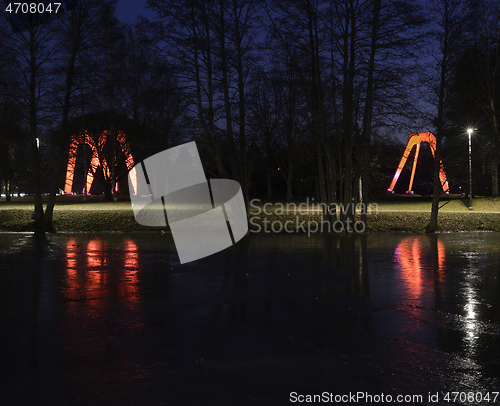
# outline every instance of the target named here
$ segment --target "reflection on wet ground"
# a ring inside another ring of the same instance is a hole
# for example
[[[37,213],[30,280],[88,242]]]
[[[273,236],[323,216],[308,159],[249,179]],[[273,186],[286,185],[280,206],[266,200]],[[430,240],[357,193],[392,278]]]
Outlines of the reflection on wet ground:
[[[124,238],[119,246],[110,248],[107,241],[99,238],[92,239],[85,243],[79,243],[76,237],[71,237],[66,243],[66,273],[64,295],[66,299],[71,300],[94,299],[114,297],[122,297],[133,303],[139,300],[138,275],[140,271],[139,252],[137,244],[129,238]]]
[[[488,234],[314,236],[290,235],[250,235],[229,249],[201,260],[180,266],[171,235],[149,234],[61,234],[42,237],[26,234],[0,234],[0,331],[3,396],[7,404],[32,405],[282,405],[290,403],[290,392],[313,395],[325,392],[340,395],[358,391],[385,395],[422,395],[426,405],[429,393],[459,391],[485,394],[498,390],[500,370],[500,235]],[[440,401],[431,404],[449,404],[440,393]],[[466,401],[459,404],[481,404]]]

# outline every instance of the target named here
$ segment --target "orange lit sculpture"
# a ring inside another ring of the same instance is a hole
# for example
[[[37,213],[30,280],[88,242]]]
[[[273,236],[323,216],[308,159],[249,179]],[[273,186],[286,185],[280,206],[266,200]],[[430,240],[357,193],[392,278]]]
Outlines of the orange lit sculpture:
[[[415,157],[413,163],[409,186],[407,193],[412,193],[412,188],[421,142],[427,142],[430,146],[433,157],[435,157],[436,143],[436,139],[434,135],[428,131],[424,133],[413,133],[411,134],[405,150],[388,191],[393,192],[394,188],[404,166],[414,146],[416,147]],[[445,172],[441,160],[440,163],[440,169],[439,176],[444,193],[449,193],[449,188]]]
[[[98,166],[101,165],[103,170],[104,176],[109,179],[111,176],[111,170],[102,153],[104,146],[106,143],[109,135],[109,131],[103,131],[97,138],[85,131],[85,133],[78,133],[73,135],[70,147],[64,192],[71,195],[75,168],[78,146],[81,144],[86,144],[90,146],[92,150],[92,156],[89,170],[86,175],[86,180],[87,190],[89,191],[93,181]],[[132,183],[134,190],[129,193],[136,193],[137,187],[134,165],[134,161],[131,152],[130,146],[126,138],[125,132],[119,131],[116,139],[120,146],[125,156],[125,163],[127,168],[131,173]]]

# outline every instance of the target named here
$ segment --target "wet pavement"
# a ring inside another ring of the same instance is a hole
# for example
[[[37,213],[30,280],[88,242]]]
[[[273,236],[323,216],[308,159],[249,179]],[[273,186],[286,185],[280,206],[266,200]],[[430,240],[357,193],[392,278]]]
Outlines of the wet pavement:
[[[0,337],[1,405],[290,405],[315,400],[343,400],[339,397],[357,394],[357,404],[380,404],[390,396],[396,405],[398,395],[408,396],[401,404],[499,404],[500,350],[500,235],[492,233],[443,234],[438,236],[412,235],[250,235],[231,248],[207,258],[180,266],[171,235],[156,233],[132,234],[88,234],[59,234],[40,237],[29,234],[0,234]]]

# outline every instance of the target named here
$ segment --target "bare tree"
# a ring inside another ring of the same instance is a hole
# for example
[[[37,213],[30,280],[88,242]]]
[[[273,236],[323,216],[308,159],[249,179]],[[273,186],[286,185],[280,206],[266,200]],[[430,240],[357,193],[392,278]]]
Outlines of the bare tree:
[[[363,25],[368,27],[362,53],[366,57],[366,62],[359,72],[363,80],[362,113],[362,121],[360,127],[359,137],[356,141],[356,152],[357,162],[353,196],[357,198],[359,193],[366,200],[370,193],[371,160],[370,147],[372,141],[372,133],[379,125],[387,125],[387,116],[409,117],[417,112],[412,105],[412,90],[411,79],[413,70],[407,64],[408,59],[416,59],[425,38],[422,29],[426,22],[421,9],[415,2],[411,2],[396,0],[372,0],[367,5],[367,9],[363,19]],[[362,211],[362,221],[367,222],[367,211]],[[384,123],[379,122],[382,116]]]
[[[8,46],[8,43],[4,42],[0,45],[0,146],[0,181],[4,181],[4,188],[7,201],[11,201],[11,197],[16,177],[21,176],[27,177],[28,173],[21,168],[26,168],[26,163],[22,162],[25,155],[23,152],[26,141],[24,136],[25,130],[22,125],[23,119],[23,107],[16,95],[16,90],[17,84],[10,65],[14,59],[13,52]],[[8,39],[9,31],[6,20],[0,20],[0,35]]]
[[[218,15],[213,3],[205,0],[195,1],[186,0],[180,1],[168,1],[148,0],[147,5],[157,13],[159,19],[147,25],[157,43],[164,44],[165,56],[176,63],[181,73],[180,78],[186,88],[191,90],[194,102],[192,106],[191,114],[196,117],[205,139],[207,148],[220,176],[227,176],[226,168],[223,161],[221,147],[221,132],[217,126],[218,116],[220,112],[217,92],[219,84],[216,77],[216,51],[217,35],[213,29],[214,20]]]
[[[69,120],[78,108],[78,99],[76,83],[82,72],[78,71],[78,61],[82,54],[89,51],[95,44],[93,40],[95,34],[100,30],[99,17],[103,6],[110,6],[114,3],[93,0],[87,1],[81,1],[73,2],[74,7],[66,12],[56,28],[57,41],[59,45],[54,64],[54,72],[63,79],[63,83],[57,83],[58,91],[62,96],[59,107],[62,111],[59,129],[56,133],[55,143],[58,147],[56,151],[55,161],[49,198],[44,217],[45,227],[53,230],[52,223],[54,206],[60,183],[60,174],[64,173],[65,153],[69,146],[70,136],[68,129]]]
[[[177,65],[183,85],[191,92],[193,100],[192,109],[186,114],[196,118],[204,136],[206,146],[220,176],[231,176],[241,182],[244,196],[248,199],[249,169],[247,155],[248,142],[247,135],[247,106],[246,101],[249,91],[249,81],[254,64],[254,43],[258,13],[256,0],[224,0],[212,1],[204,0],[194,1],[186,0],[179,2],[150,0],[147,5],[160,17],[160,22],[150,22],[148,26],[154,37],[161,45],[168,59]]]
[[[438,215],[440,194],[443,189],[439,175],[441,168],[441,144],[447,123],[446,118],[446,110],[450,104],[450,100],[452,80],[456,60],[464,43],[464,28],[469,20],[471,9],[471,3],[467,0],[432,0],[430,10],[435,20],[433,32],[436,46],[435,55],[437,74],[434,91],[437,113],[435,124],[436,147],[434,157],[434,174],[432,206],[430,219],[425,231],[431,233],[436,231],[438,227]]]
[[[500,108],[498,105],[498,97],[500,93],[500,3],[492,0],[481,0],[478,7],[476,25],[477,29],[476,40],[473,46],[475,50],[480,52],[477,58],[473,58],[473,63],[478,86],[478,90],[470,94],[472,100],[483,112],[486,116],[492,133],[492,154],[490,162],[490,167],[492,178],[492,196],[497,197],[500,195],[499,190],[498,167],[500,162],[498,156],[500,141]]]
[[[31,159],[31,173],[32,189],[34,196],[34,222],[36,231],[44,230],[44,213],[42,199],[41,179],[42,159],[40,152],[39,127],[49,114],[47,101],[47,97],[50,93],[50,84],[49,65],[55,51],[53,42],[54,30],[52,26],[43,24],[38,14],[27,14],[17,15],[12,17],[12,29],[9,35],[4,39],[12,52],[13,59],[9,61],[15,71],[19,80],[10,84],[19,96],[19,101],[23,107],[22,117],[29,130],[29,142],[28,149]]]
[[[254,142],[258,145],[261,152],[261,170],[265,171],[266,177],[267,195],[269,198],[273,197],[273,178],[276,171],[275,152],[277,134],[279,130],[281,122],[281,111],[282,99],[279,85],[272,75],[262,69],[254,78],[251,101],[248,106],[249,110],[249,124]]]
[[[318,1],[305,0],[298,2],[272,2],[266,10],[270,25],[271,35],[274,40],[274,48],[278,52],[272,52],[273,56],[290,65],[298,79],[308,107],[310,118],[310,137],[315,150],[315,164],[317,172],[317,193],[321,202],[327,202],[327,191],[325,185],[325,164],[330,166],[326,169],[327,173],[331,172],[335,164],[331,159],[325,163],[325,145],[328,141],[324,95],[323,71],[324,61],[323,49],[324,41],[323,34],[326,30],[322,16],[325,3]]]
[[[152,154],[173,146],[189,134],[190,125],[184,118],[185,110],[189,108],[189,99],[181,87],[177,78],[178,74],[174,65],[164,58],[144,31],[136,28],[127,27],[125,47],[127,51],[124,59],[125,75],[124,85],[125,89],[124,105],[126,114],[133,120],[133,128],[129,135],[130,142],[134,144],[135,154],[144,158]]]

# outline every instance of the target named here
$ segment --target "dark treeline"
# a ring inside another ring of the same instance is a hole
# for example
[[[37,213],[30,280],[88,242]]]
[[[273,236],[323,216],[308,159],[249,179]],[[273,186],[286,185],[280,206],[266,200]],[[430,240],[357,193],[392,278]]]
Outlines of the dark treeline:
[[[345,204],[364,201],[388,187],[409,132],[431,131],[437,136],[437,158],[442,157],[451,181],[465,188],[467,173],[467,127],[475,128],[473,145],[474,173],[488,179],[491,195],[498,196],[500,68],[500,7],[496,0],[303,0],[289,1],[231,0],[148,0],[147,5],[155,14],[131,27],[115,19],[115,0],[75,0],[62,12],[47,21],[36,14],[14,15],[5,12],[1,23],[0,96],[0,177],[7,197],[14,190],[35,194],[35,224],[50,230],[56,193],[63,188],[71,134],[108,132],[107,141],[103,148],[109,170],[109,177],[89,166],[90,156],[84,147],[78,152],[84,159],[83,172],[94,171],[110,199],[116,198],[115,185],[127,176],[117,137],[119,130],[127,133],[135,162],[184,142],[196,140],[208,177],[228,177],[239,181],[247,200],[253,195],[314,196],[319,202]],[[435,175],[433,211],[429,231],[437,227],[439,178]],[[41,193],[50,193],[49,206],[43,211]],[[347,221],[352,213],[342,213]]]

